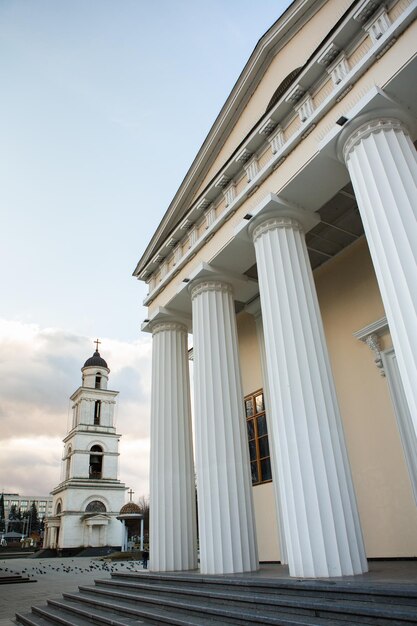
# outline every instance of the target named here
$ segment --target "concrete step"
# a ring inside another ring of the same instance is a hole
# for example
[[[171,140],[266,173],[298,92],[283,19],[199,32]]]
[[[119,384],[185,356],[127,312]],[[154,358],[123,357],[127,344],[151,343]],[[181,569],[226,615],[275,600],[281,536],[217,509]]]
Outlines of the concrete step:
[[[149,620],[153,610],[157,610],[158,620],[160,607],[164,608],[168,613],[168,623],[189,624],[260,624],[275,626],[283,624],[288,625],[309,625],[320,626],[329,625],[329,620],[315,615],[311,610],[304,613],[281,610],[272,612],[263,610],[259,611],[256,607],[248,606],[244,608],[232,606],[227,603],[220,604],[208,603],[205,598],[191,602],[186,600],[174,600],[167,598],[161,598],[159,594],[150,594],[121,592],[115,593],[109,590],[101,590],[97,587],[80,587],[80,592],[76,594],[64,594],[65,599],[70,599],[74,602],[79,602],[98,607],[105,607],[125,613],[145,615]],[[357,626],[358,622],[343,618],[343,626]],[[330,623],[340,624],[340,620],[336,619]],[[173,615],[179,620],[173,622]]]
[[[161,585],[171,586],[176,581],[182,585],[186,582],[188,589],[198,589],[201,593],[208,589],[222,588],[222,590],[241,591],[245,593],[249,590],[267,594],[281,591],[288,595],[294,595],[299,596],[301,591],[304,596],[364,601],[383,602],[394,604],[409,604],[417,607],[417,584],[395,584],[371,583],[363,581],[355,582],[312,580],[273,579],[254,577],[203,576],[190,574],[163,574],[139,572],[133,573],[118,572],[112,575],[112,579],[120,579],[132,581],[146,581],[152,585],[156,582]]]
[[[417,623],[417,585],[387,585],[371,584],[364,582],[294,580],[239,576],[202,576],[194,574],[157,574],[145,572],[141,573],[115,573],[108,579],[100,579],[90,586],[79,586],[79,593],[66,593],[61,600],[50,600],[45,608],[34,607],[32,616],[16,615],[18,623],[36,626],[54,624],[66,626],[93,623],[111,626],[132,626],[136,624],[172,624],[178,626],[212,626],[222,624],[277,626],[409,626]],[[44,625],[39,620],[45,620]]]
[[[45,619],[41,616],[34,612],[34,609],[32,609],[32,612],[28,614],[20,613],[16,613],[15,619],[18,624],[22,624],[24,626],[51,626],[51,621]]]
[[[30,579],[30,578],[26,576],[22,576],[21,574],[0,574],[0,584],[6,584],[25,583],[36,582],[36,580],[34,579]]]
[[[270,588],[267,593],[260,593],[258,589],[252,590],[223,590],[223,588],[207,589],[188,588],[188,585],[161,585],[146,581],[133,581],[118,580],[117,576],[109,580],[97,581],[95,592],[101,593],[101,587],[112,596],[129,598],[136,597],[147,600],[147,594],[157,595],[159,601],[179,600],[188,602],[191,606],[194,601],[203,599],[209,608],[214,604],[218,606],[224,605],[237,608],[249,608],[261,612],[275,613],[281,610],[289,613],[310,614],[318,616],[332,615],[338,617],[345,615],[361,616],[366,624],[368,617],[373,621],[374,616],[384,617],[389,620],[398,619],[415,618],[417,611],[416,606],[388,603],[375,603],[361,596],[359,601],[353,599],[325,598],[319,596],[305,595],[301,592],[296,595],[288,595],[281,591],[273,593]]]
[[[48,606],[43,609],[43,616],[49,615],[50,623],[62,625],[62,621],[54,621],[58,614],[62,620],[63,612],[67,613],[65,624],[78,624],[77,619],[88,619],[88,623],[109,624],[116,626],[123,624],[129,625],[172,624],[178,626],[212,626],[219,623],[211,620],[202,619],[194,620],[187,615],[175,615],[170,611],[161,607],[157,609],[148,607],[131,607],[126,603],[98,601],[93,597],[89,603],[88,598],[82,597],[78,594],[64,594],[64,599],[60,601],[48,601]],[[87,621],[82,621],[83,625]]]
[[[278,594],[267,597],[252,593],[242,594],[218,591],[207,594],[190,595],[185,588],[182,593],[172,593],[172,588],[156,589],[151,588],[123,590],[110,584],[105,584],[98,580],[95,587],[80,587],[80,600],[85,593],[90,600],[101,596],[109,600],[136,602],[150,606],[163,604],[173,610],[187,611],[196,615],[222,617],[239,624],[243,613],[248,623],[257,620],[262,613],[265,624],[277,624],[276,616],[283,613],[332,619],[357,620],[364,624],[374,624],[417,623],[417,612],[414,607],[395,605],[376,605],[364,601],[358,602],[342,600],[324,600],[319,598],[288,596]]]
[[[104,624],[110,626],[137,626],[146,624],[144,620],[133,619],[122,617],[118,618],[109,611],[95,610],[90,610],[76,604],[63,600],[57,601],[48,601],[47,606],[43,607],[33,607],[31,614],[26,615],[16,614],[17,622],[31,626],[44,626],[53,624],[67,626],[84,626],[88,623]]]
[[[408,606],[417,608],[417,585],[407,591],[408,593],[404,591],[388,596],[389,590],[385,589],[383,594],[373,594],[369,591],[365,593],[355,593],[350,590],[348,594],[331,587],[329,592],[318,587],[308,590],[301,586],[292,590],[284,586],[274,585],[270,586],[226,585],[194,584],[177,580],[162,581],[158,578],[154,579],[145,575],[129,575],[122,574],[112,574],[112,578],[98,581],[96,585],[129,590],[148,590],[157,591],[162,594],[167,593],[174,595],[199,596],[229,601],[233,598],[240,602],[267,604],[280,604],[284,596],[290,602],[302,598],[306,600],[311,599],[315,601],[335,601],[383,603]]]

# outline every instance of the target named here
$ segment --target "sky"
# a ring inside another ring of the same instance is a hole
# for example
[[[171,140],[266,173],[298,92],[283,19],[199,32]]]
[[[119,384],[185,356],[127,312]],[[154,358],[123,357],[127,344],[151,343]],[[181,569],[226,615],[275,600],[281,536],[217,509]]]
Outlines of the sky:
[[[223,104],[260,37],[290,4],[290,0],[107,0],[0,0],[0,249],[0,490],[28,495],[45,495],[59,483],[62,452],[71,406],[69,397],[81,383],[81,367],[94,350],[93,339],[101,338],[100,352],[111,368],[109,388],[120,391],[117,408],[117,430],[121,433],[119,478],[135,491],[134,500],[148,493],[151,337],[140,332],[140,323],[147,315],[142,303],[148,288],[131,274]]]

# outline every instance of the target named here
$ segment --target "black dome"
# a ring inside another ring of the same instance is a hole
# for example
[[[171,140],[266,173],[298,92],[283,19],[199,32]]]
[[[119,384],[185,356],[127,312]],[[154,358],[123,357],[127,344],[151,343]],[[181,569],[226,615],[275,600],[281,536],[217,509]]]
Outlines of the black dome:
[[[101,357],[99,352],[95,351],[93,355],[93,356],[86,360],[86,361],[83,367],[103,367],[108,369],[108,366],[105,360]]]

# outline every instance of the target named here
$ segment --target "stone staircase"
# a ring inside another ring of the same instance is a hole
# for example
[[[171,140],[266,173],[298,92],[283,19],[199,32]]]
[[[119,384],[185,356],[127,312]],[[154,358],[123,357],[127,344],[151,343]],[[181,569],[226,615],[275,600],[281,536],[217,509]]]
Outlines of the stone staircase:
[[[10,572],[9,574],[4,573],[0,573],[0,585],[6,584],[27,583],[35,582],[35,581],[26,576],[24,576]]]
[[[61,600],[49,600],[45,607],[34,607],[29,615],[16,614],[17,623],[29,626],[100,624],[112,626],[132,626],[140,624],[169,624],[181,626],[206,626],[220,624],[302,626],[358,626],[364,624],[398,626],[417,624],[417,584],[392,584],[336,581],[274,579],[251,576],[203,576],[196,574],[160,574],[144,572],[140,573],[115,573],[108,579],[97,580],[93,586],[80,586],[78,593],[65,593]]]

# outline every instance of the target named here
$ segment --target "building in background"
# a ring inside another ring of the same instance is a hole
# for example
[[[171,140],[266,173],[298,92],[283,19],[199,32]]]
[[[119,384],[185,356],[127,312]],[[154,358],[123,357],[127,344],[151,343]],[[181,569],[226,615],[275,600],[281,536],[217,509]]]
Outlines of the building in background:
[[[62,461],[61,482],[52,492],[53,500],[52,515],[47,517],[44,547],[66,552],[75,551],[83,547],[103,548],[108,547],[120,549],[123,537],[123,527],[117,517],[125,499],[125,485],[118,480],[118,448],[121,435],[117,433],[114,424],[114,410],[118,393],[107,388],[110,371],[106,362],[100,355],[97,348],[93,356],[86,361],[82,369],[82,385],[72,394],[73,410],[72,425],[64,440],[64,452]]]
[[[11,507],[15,505],[16,510],[20,510],[22,514],[29,511],[33,503],[36,505],[39,517],[41,519],[52,513],[52,495],[44,496],[22,495],[14,493],[7,493],[3,493],[4,499],[5,518],[7,519]]]
[[[417,260],[417,22],[416,0],[295,0],[258,42],[133,274],[150,285],[143,330],[153,334],[151,437],[150,549],[152,570],[185,570],[197,567],[194,470],[186,335],[193,335],[195,455],[201,573],[213,574],[257,570],[258,560],[288,563],[291,576],[318,577],[358,574],[367,570],[367,557],[417,557]]]

